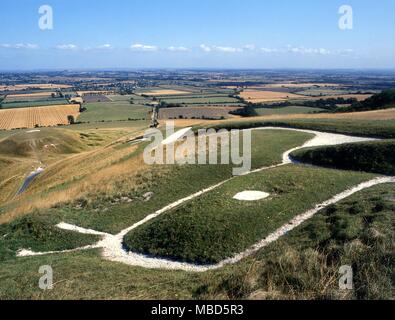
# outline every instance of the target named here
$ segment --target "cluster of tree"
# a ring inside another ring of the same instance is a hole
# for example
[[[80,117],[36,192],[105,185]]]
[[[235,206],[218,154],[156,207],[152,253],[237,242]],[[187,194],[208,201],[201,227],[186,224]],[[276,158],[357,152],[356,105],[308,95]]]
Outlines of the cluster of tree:
[[[79,104],[79,112],[81,113],[87,111],[87,108],[81,104]]]
[[[228,113],[231,113],[229,114],[236,115],[244,117],[251,117],[256,116],[258,115],[253,106],[249,104],[239,109],[237,109]]]
[[[313,101],[301,101],[291,102],[287,101],[268,104],[252,104],[256,108],[278,108],[292,106],[301,106],[315,108],[319,108],[324,109],[330,111],[334,111],[338,109],[338,105],[342,105],[349,104],[351,105],[357,102],[357,99],[351,98],[346,99],[341,97],[333,98],[321,99]],[[250,104],[252,103],[247,103]]]
[[[168,102],[161,101],[158,106],[160,108],[172,108],[185,107],[185,105],[178,103],[166,103]]]
[[[60,91],[55,92],[57,93],[51,93],[51,97],[54,98],[64,98],[64,94]]]
[[[122,95],[129,95],[134,94],[134,89],[130,88],[123,88],[119,89],[119,94]]]
[[[345,99],[341,97],[337,98],[320,99],[315,101],[307,101],[303,102],[303,106],[308,107],[325,109],[326,110],[333,111],[339,109],[338,105],[353,104],[357,102],[357,98],[351,98]]]
[[[376,110],[388,108],[395,107],[395,89],[390,89],[374,95],[366,100],[360,102],[356,101],[350,106],[346,108],[342,108],[336,111],[350,112]]]

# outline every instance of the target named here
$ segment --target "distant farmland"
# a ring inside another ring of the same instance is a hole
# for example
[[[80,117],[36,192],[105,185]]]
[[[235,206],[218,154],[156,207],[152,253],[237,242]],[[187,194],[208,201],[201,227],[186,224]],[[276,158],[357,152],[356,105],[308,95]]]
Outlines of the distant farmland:
[[[70,114],[76,119],[79,115],[79,105],[60,105],[58,106],[50,106],[26,108],[8,109],[0,110],[0,129],[7,130],[18,128],[33,128],[36,126],[52,126],[61,124],[65,125],[69,123],[67,118]]]

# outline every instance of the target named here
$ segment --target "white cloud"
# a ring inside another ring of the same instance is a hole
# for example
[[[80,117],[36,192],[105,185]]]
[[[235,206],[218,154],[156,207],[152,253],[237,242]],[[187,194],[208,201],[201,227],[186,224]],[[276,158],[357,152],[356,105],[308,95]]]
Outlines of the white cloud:
[[[76,45],[72,44],[59,44],[61,45],[56,45],[55,48],[61,50],[75,50],[79,48]]]
[[[201,44],[200,47],[204,52],[210,52],[212,51],[211,47],[208,46],[204,44]]]
[[[344,56],[349,55],[354,53],[354,50],[352,49],[340,49],[342,50],[338,50],[337,53],[338,54]]]
[[[171,46],[167,48],[168,51],[177,52],[186,52],[190,51],[190,49],[182,46],[177,46],[179,47],[173,46]]]
[[[249,51],[254,51],[256,50],[256,46],[252,44],[247,44],[249,45],[246,45],[242,48]]]
[[[231,53],[242,52],[243,50],[243,49],[232,47],[225,47],[219,46],[215,46],[213,47],[215,51],[223,52],[227,53]]]
[[[264,53],[275,53],[280,52],[280,50],[273,48],[268,48],[262,47],[264,48],[260,48],[260,51]]]
[[[239,48],[232,47],[216,46],[210,46],[203,44],[201,44],[200,47],[204,52],[210,52],[214,51],[218,52],[231,53],[243,52],[243,49]]]
[[[129,47],[133,50],[138,51],[157,51],[158,49],[158,47],[157,46],[149,45],[138,44],[134,44]]]
[[[40,47],[36,44],[26,43],[19,43],[17,44],[1,44],[0,47],[4,48],[15,49],[37,49]]]
[[[328,50],[323,48],[306,48],[302,46],[303,47],[296,47],[288,46],[288,52],[292,53],[301,54],[312,54],[327,55],[332,53]]]
[[[102,44],[104,45],[100,45],[96,48],[101,49],[112,49],[113,48],[111,44]]]

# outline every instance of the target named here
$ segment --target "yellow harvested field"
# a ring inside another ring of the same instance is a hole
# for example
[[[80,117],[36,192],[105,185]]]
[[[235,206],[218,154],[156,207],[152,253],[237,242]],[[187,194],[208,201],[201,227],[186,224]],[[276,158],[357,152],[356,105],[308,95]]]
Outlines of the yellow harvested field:
[[[249,102],[256,103],[262,102],[279,101],[285,101],[291,99],[305,99],[306,97],[299,95],[294,94],[285,92],[263,91],[255,90],[244,90],[240,95],[242,98]]]
[[[160,89],[158,90],[154,90],[143,93],[144,94],[151,96],[172,95],[176,95],[189,94],[192,92],[178,90],[162,89],[164,90]]]
[[[36,126],[53,126],[61,124],[65,125],[68,124],[67,116],[72,115],[76,120],[79,115],[79,105],[58,105],[54,106],[48,106],[38,107],[22,108],[8,109],[0,110],[0,129],[7,130],[18,128],[33,128]]]

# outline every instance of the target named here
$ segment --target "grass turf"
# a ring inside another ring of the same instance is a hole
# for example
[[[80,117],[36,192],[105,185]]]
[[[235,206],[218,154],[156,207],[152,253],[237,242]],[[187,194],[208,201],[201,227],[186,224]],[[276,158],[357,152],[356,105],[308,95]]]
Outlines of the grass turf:
[[[311,208],[315,205],[352,186],[369,179],[372,175],[300,166],[289,165],[287,166],[236,178],[208,194],[202,196],[173,211],[168,212],[131,232],[124,239],[125,244],[133,251],[185,261],[199,263],[214,263],[242,251],[265,237],[295,216]],[[249,202],[234,200],[233,196],[237,193],[246,190],[259,190],[267,192],[272,196],[264,200]]]
[[[152,270],[106,261],[100,257],[99,250],[21,258],[14,257],[0,261],[0,299],[196,299],[391,299],[393,295],[391,280],[393,269],[392,253],[394,249],[393,218],[395,194],[393,184],[386,184],[362,191],[326,210],[320,211],[315,217],[254,255],[237,263],[218,270],[201,273],[190,273],[178,271]],[[341,291],[338,287],[339,267],[344,264],[352,265],[354,270],[354,290]],[[54,289],[42,291],[37,282],[42,275],[38,271],[41,265],[50,265],[54,271]],[[346,231],[347,238],[340,235],[351,225],[356,224],[360,226],[355,233]],[[345,216],[349,223],[338,223]],[[356,205],[361,209],[353,209]]]
[[[391,175],[395,175],[395,140],[387,140],[383,141],[366,142],[351,144],[347,144],[336,146],[332,146],[316,148],[309,148],[295,151],[290,155],[295,159],[304,163],[309,163],[314,165],[334,167],[340,169],[345,169],[357,171],[362,171],[378,173]]]

